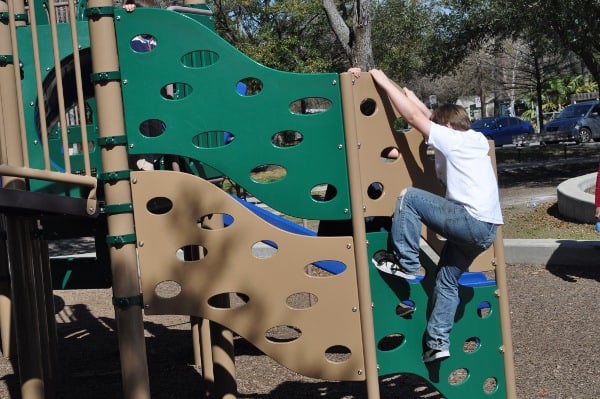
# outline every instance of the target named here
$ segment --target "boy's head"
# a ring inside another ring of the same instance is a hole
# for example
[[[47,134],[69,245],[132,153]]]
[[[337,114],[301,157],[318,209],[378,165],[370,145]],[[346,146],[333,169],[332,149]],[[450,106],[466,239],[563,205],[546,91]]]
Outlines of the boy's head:
[[[436,108],[431,115],[431,121],[437,124],[445,126],[449,124],[453,129],[460,131],[468,131],[471,127],[470,119],[465,109],[461,106],[453,104],[444,104]]]

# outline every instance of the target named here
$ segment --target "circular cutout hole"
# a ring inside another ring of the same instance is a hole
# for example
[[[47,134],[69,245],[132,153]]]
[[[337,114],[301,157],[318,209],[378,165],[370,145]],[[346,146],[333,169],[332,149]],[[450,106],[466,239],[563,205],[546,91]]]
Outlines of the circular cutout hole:
[[[253,96],[259,94],[263,88],[263,84],[261,80],[256,78],[251,77],[247,77],[237,82],[236,87],[236,92],[243,96]]]
[[[343,273],[348,267],[342,262],[334,260],[322,260],[307,265],[304,270],[305,274],[310,277],[314,277],[318,278],[329,277]]]
[[[149,34],[140,34],[133,37],[130,41],[130,46],[132,50],[138,53],[148,53],[154,50],[157,44],[156,38]]]
[[[196,50],[185,54],[182,56],[180,61],[183,66],[190,68],[203,68],[211,65],[217,62],[219,58],[218,54],[212,51],[206,50]]]
[[[257,242],[252,245],[252,255],[257,258],[261,259],[265,259],[273,257],[278,251],[278,247],[276,243],[272,241],[268,240],[262,240]]]
[[[162,298],[166,299],[173,298],[177,296],[181,293],[181,285],[176,282],[171,280],[167,280],[160,283],[156,285],[155,290],[156,295]]]
[[[494,377],[488,377],[484,382],[483,387],[483,391],[487,394],[491,394],[497,391],[498,389],[498,380]]]
[[[469,376],[469,371],[465,368],[460,368],[455,370],[449,375],[448,380],[449,384],[453,385],[457,385],[462,384],[467,380]]]
[[[299,145],[303,139],[303,135],[299,132],[291,130],[284,130],[286,131],[281,131],[273,135],[271,139],[272,144],[276,147],[285,148],[293,147]]]
[[[398,333],[394,333],[388,335],[384,337],[379,341],[377,346],[379,350],[384,351],[390,351],[395,349],[401,346],[405,341],[405,335]]]
[[[367,194],[369,198],[374,200],[379,199],[383,195],[384,189],[383,184],[379,182],[374,182],[369,185],[367,190]]]
[[[310,194],[313,200],[320,202],[326,202],[331,200],[337,196],[337,188],[330,184],[321,183],[321,184],[316,185],[311,189]]]
[[[231,143],[236,137],[230,132],[222,131],[206,131],[192,137],[192,143],[195,147],[205,149],[212,148],[216,148],[223,147]]]
[[[481,342],[479,338],[477,337],[470,337],[464,342],[463,347],[463,351],[466,353],[473,353],[477,351],[480,347],[481,346]]]
[[[368,99],[363,100],[360,105],[360,110],[362,114],[366,116],[370,116],[374,114],[376,110],[376,101],[370,98],[366,98]]]
[[[250,177],[254,182],[263,184],[274,183],[283,179],[284,179],[287,174],[287,170],[283,167],[279,165],[271,164],[267,164],[256,167],[250,172]]]
[[[342,363],[348,361],[350,358],[352,353],[348,347],[341,345],[335,345],[328,348],[325,352],[325,356],[328,361],[335,363]]]
[[[325,112],[330,109],[332,105],[331,101],[325,98],[319,97],[307,97],[305,98],[299,99],[292,102],[289,107],[290,111],[294,114],[302,115],[313,114],[319,114]]]
[[[265,334],[265,338],[269,341],[273,343],[282,343],[291,342],[297,340],[302,334],[301,330],[297,327],[284,325],[280,325],[271,328],[267,330]]]
[[[238,292],[231,293],[227,292],[228,293],[223,293],[217,294],[209,298],[207,302],[211,307],[219,309],[232,309],[241,307],[245,305],[249,302],[249,296],[245,294]]]
[[[160,215],[168,213],[173,207],[173,202],[169,198],[163,197],[154,197],[147,202],[146,207],[149,212],[153,214]]]
[[[489,317],[492,311],[491,309],[491,305],[488,301],[483,301],[478,305],[477,309],[477,313],[479,317],[483,319]]]
[[[307,309],[312,307],[316,305],[318,301],[318,297],[314,294],[306,292],[301,292],[299,293],[295,293],[291,295],[286,298],[286,303],[290,308],[299,310],[303,309]]]
[[[192,86],[185,83],[178,82],[174,82],[161,87],[160,93],[162,97],[168,100],[179,100],[184,98],[190,95],[193,91]]]
[[[142,122],[139,127],[139,130],[142,135],[146,137],[157,137],[163,134],[166,129],[166,126],[164,122],[158,119],[149,119]]]

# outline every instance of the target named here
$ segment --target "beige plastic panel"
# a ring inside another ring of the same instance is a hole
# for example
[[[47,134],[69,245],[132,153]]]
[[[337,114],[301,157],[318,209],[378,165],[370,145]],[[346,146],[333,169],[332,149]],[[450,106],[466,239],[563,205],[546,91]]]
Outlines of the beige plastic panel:
[[[148,171],[131,174],[143,298],[147,314],[177,314],[197,316],[216,321],[239,334],[265,353],[288,368],[306,376],[331,380],[364,380],[364,366],[352,237],[317,237],[292,234],[266,223],[213,184],[192,175],[168,171]],[[306,274],[306,267],[320,260],[335,260],[347,266],[343,273],[326,277]],[[253,255],[253,246],[260,241],[276,242],[277,250],[273,256],[261,259]],[[149,212],[147,205],[150,200],[160,197],[167,199],[173,207],[163,215]],[[184,261],[178,253],[179,248],[201,246],[202,259],[194,261]],[[204,228],[197,222],[209,219],[218,218],[223,215],[233,216],[233,223],[223,229],[220,225]],[[230,309],[214,303],[211,298],[233,293]],[[329,348],[342,347],[342,355],[325,355]],[[241,298],[247,298],[247,302],[238,307],[233,307]],[[286,341],[290,332],[299,336],[296,340]],[[286,337],[278,338],[276,331],[281,329]],[[308,308],[298,308],[294,302],[301,302]],[[268,331],[273,332],[272,339],[265,337]]]
[[[340,77],[346,129],[354,129],[360,149],[359,157],[364,204],[364,216],[392,216],[397,196],[407,186],[417,187],[443,196],[444,192],[435,175],[434,160],[427,155],[427,147],[421,134],[414,129],[404,133],[394,131],[393,124],[399,115],[393,107],[387,96],[376,88],[370,74],[364,72],[359,79],[348,73],[342,73]],[[469,271],[484,271],[493,269],[494,251],[493,247],[480,255],[472,264]],[[423,228],[422,236],[439,255],[444,243],[433,231]],[[370,198],[366,190],[374,183],[383,185],[383,194],[377,198]],[[388,148],[397,148],[402,156],[395,160],[386,159],[380,155]],[[493,156],[493,144],[490,149]]]

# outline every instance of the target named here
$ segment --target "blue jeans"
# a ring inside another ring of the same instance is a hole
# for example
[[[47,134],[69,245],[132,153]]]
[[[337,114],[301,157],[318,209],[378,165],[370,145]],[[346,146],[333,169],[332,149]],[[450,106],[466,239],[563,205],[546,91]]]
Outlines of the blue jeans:
[[[447,240],[440,256],[432,299],[432,309],[428,322],[425,343],[431,349],[449,350],[449,337],[459,300],[458,295],[458,280],[478,255],[492,245],[496,235],[497,228],[494,224],[480,221],[471,216],[462,205],[451,202],[444,198],[423,190],[411,187],[398,198],[392,222],[391,235],[395,254],[404,268],[411,273],[416,273],[421,265],[419,260],[421,228],[422,223]]]

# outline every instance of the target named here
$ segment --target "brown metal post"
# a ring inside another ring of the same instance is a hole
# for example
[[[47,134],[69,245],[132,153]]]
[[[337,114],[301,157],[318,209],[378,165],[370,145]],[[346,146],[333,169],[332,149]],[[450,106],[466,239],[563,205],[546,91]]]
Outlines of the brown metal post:
[[[353,235],[355,239],[354,245],[360,314],[365,370],[358,370],[364,373],[366,380],[367,394],[369,399],[379,399],[380,395],[379,388],[379,381],[375,345],[375,339],[371,289],[370,285],[366,233],[364,214],[363,192],[361,184],[359,157],[360,144],[357,137],[355,121],[353,117],[355,111],[353,102],[344,102],[343,107],[346,145],[352,218]],[[342,92],[346,91],[351,92],[353,87],[348,86],[349,81],[345,79],[340,82],[342,86]]]
[[[110,214],[107,219],[109,237],[121,245],[112,244],[110,250],[111,265],[113,280],[113,293],[115,300],[115,318],[117,323],[123,388],[124,399],[150,399],[150,392],[142,310],[138,303],[142,295],[139,280],[135,239],[128,239],[135,233],[132,213]],[[90,0],[87,8],[99,10],[98,15],[89,17],[90,44],[92,59],[92,71],[94,76],[105,73],[111,74],[119,71],[119,66],[113,15],[101,10],[109,10],[113,7],[112,0]],[[95,97],[97,102],[99,137],[124,136],[125,131],[120,80],[95,81]],[[132,203],[130,182],[128,176],[129,165],[127,151],[124,146],[103,147],[101,154],[104,173],[118,175],[114,180],[109,180],[104,184],[106,205]]]
[[[43,360],[54,347],[49,345],[47,331],[47,317],[40,312],[45,296],[37,283],[36,274],[39,270],[39,253],[32,245],[31,231],[36,222],[30,218],[10,216],[4,219],[7,233],[6,260],[11,280],[10,288],[14,315],[17,347],[21,385],[21,396],[25,399],[41,399],[52,393],[46,391],[45,382],[53,373],[49,364]],[[20,72],[18,63],[19,59],[14,32],[15,27],[25,22],[15,20],[15,15],[25,13],[23,1],[10,1],[0,4],[0,12],[8,12],[9,22],[0,24],[0,54],[12,55],[12,62],[0,66],[0,111],[1,121],[0,160],[2,164],[19,167],[26,166],[22,135],[24,135],[22,107],[20,101]],[[2,186],[14,189],[25,189],[25,179],[3,176]],[[4,305],[1,310],[2,326],[3,331],[10,330],[9,320],[11,313]],[[6,306],[8,297],[4,296],[3,301]]]

